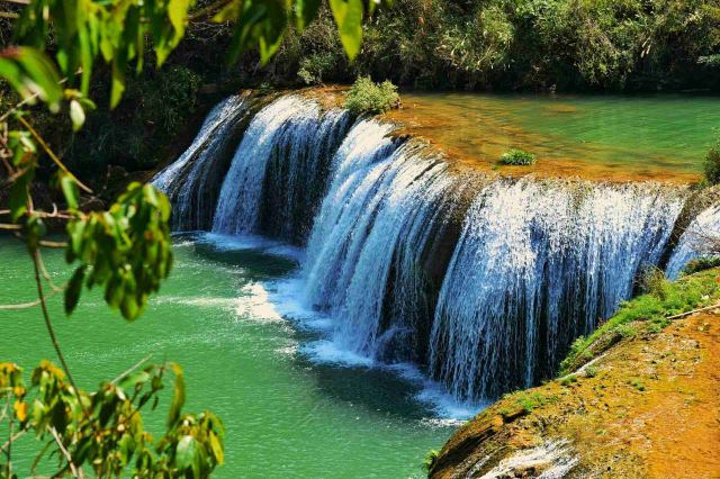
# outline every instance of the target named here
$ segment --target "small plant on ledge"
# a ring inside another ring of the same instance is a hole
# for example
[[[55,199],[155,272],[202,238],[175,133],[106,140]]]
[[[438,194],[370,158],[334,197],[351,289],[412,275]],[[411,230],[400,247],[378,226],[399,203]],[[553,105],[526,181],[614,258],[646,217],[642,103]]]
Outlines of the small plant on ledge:
[[[710,149],[705,158],[704,163],[704,172],[706,181],[711,185],[720,184],[720,138],[718,138],[716,144]]]
[[[502,155],[499,162],[505,165],[528,166],[534,164],[536,161],[536,157],[534,154],[518,149],[511,149]]]
[[[353,113],[358,115],[363,114],[380,114],[394,108],[398,108],[400,104],[400,98],[397,92],[397,86],[387,80],[381,83],[374,83],[370,77],[360,77],[355,82],[346,96],[344,106]]]

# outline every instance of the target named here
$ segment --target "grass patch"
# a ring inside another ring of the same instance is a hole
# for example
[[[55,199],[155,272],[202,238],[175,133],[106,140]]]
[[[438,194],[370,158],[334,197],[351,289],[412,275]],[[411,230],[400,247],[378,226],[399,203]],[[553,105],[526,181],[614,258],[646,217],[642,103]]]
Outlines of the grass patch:
[[[711,269],[690,276],[686,276],[675,282],[655,278],[644,286],[648,293],[623,303],[617,313],[603,324],[592,334],[586,337],[579,337],[573,344],[565,360],[561,363],[559,375],[565,376],[599,355],[619,341],[641,335],[658,333],[669,324],[668,317],[717,303],[720,296],[720,284],[717,280],[718,269]]]
[[[536,162],[536,157],[534,154],[518,149],[511,149],[503,154],[500,158],[500,163],[505,165],[526,166],[530,166]]]
[[[637,390],[641,392],[645,391],[646,389],[645,385],[641,381],[637,379],[633,379],[633,380],[628,381],[631,386]]]
[[[434,449],[427,452],[424,458],[422,463],[423,467],[426,471],[430,471],[439,456],[440,452]]]
[[[385,81],[381,83],[375,83],[368,77],[360,77],[355,82],[348,93],[345,100],[344,106],[353,113],[357,115],[366,114],[379,114],[398,107],[400,103],[400,98],[397,92],[397,87],[389,81]]]

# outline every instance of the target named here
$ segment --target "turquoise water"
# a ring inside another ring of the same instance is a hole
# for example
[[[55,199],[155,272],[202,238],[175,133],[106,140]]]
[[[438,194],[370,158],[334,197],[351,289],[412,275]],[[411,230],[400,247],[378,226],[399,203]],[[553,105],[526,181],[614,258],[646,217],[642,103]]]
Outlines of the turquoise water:
[[[720,133],[720,97],[683,94],[672,94],[637,96],[603,95],[569,95],[445,93],[408,92],[402,95],[404,109],[389,115],[409,126],[409,130],[426,137],[452,153],[479,164],[494,164],[504,152],[511,148],[520,148],[536,154],[539,162],[531,169],[539,173],[583,176],[596,179],[663,179],[690,180],[701,172],[704,156]]]
[[[59,294],[51,299],[51,310],[69,365],[81,387],[94,388],[101,379],[111,379],[150,353],[154,361],[170,360],[180,363],[185,370],[188,392],[187,411],[210,409],[222,417],[227,428],[226,465],[218,470],[217,477],[236,478],[402,478],[423,476],[421,461],[428,450],[441,447],[454,428],[437,419],[429,406],[415,399],[421,385],[401,378],[394,372],[381,369],[310,362],[302,346],[317,339],[317,332],[283,319],[270,299],[276,280],[292,275],[297,265],[285,248],[274,244],[226,245],[186,237],[177,239],[175,269],[159,295],[136,323],[126,324],[118,314],[107,309],[97,295],[86,295],[71,319],[63,316]],[[0,361],[12,360],[29,369],[43,358],[55,358],[38,308],[19,311],[0,311]],[[0,255],[3,259],[0,304],[33,301],[31,265],[21,243],[0,237]],[[46,262],[55,282],[61,284],[69,278],[60,251],[46,254]],[[20,472],[26,471],[33,458],[31,442],[20,444],[15,463]],[[149,427],[156,430],[164,419],[164,413],[150,417]]]

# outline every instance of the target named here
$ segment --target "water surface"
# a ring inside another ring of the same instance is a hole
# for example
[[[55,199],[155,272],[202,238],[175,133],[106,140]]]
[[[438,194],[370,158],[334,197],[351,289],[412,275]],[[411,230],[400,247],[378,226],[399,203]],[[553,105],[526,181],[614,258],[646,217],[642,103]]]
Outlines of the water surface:
[[[422,136],[458,158],[479,167],[497,169],[514,175],[529,173],[551,176],[578,176],[590,179],[652,179],[684,182],[698,179],[704,156],[717,134],[716,128],[720,127],[720,97],[677,94],[644,96],[592,95],[482,94],[453,92],[449,93],[405,93],[401,96],[404,108],[387,116],[404,124],[407,132]],[[500,156],[510,148],[521,148],[536,154],[539,162],[531,168],[515,167],[498,167],[496,163]]]
[[[71,318],[64,318],[58,294],[51,299],[51,309],[69,365],[81,387],[95,388],[100,380],[113,378],[150,353],[154,361],[171,360],[180,363],[185,371],[188,393],[187,411],[210,409],[222,417],[227,428],[226,465],[218,470],[217,477],[236,478],[402,478],[422,476],[421,461],[428,450],[440,447],[453,430],[439,423],[432,412],[415,398],[420,386],[400,378],[396,373],[375,368],[353,368],[311,363],[303,353],[303,345],[318,338],[317,334],[283,319],[270,299],[276,281],[294,273],[296,262],[277,253],[288,254],[287,248],[272,243],[220,246],[214,242],[185,237],[177,239],[175,269],[145,313],[136,323],[128,324],[107,308],[98,295],[86,295]],[[0,312],[0,361],[12,360],[29,369],[43,358],[55,358],[38,309]],[[0,304],[34,300],[30,261],[21,243],[0,236],[0,255],[3,259]],[[60,252],[49,252],[45,260],[55,282],[61,285],[69,276]],[[27,472],[32,459],[32,442],[16,448],[18,471]],[[157,431],[165,418],[164,413],[149,417],[149,428]]]

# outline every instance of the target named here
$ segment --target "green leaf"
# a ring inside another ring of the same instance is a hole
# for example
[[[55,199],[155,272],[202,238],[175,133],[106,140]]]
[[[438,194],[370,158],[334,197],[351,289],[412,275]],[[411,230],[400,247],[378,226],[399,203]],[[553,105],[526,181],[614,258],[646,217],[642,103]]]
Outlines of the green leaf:
[[[175,378],[173,395],[169,410],[167,423],[169,428],[176,424],[180,417],[180,413],[185,401],[185,389],[183,372],[179,365],[170,362],[170,367],[175,374]]]
[[[62,174],[60,180],[60,185],[68,207],[69,209],[74,210],[78,208],[78,204],[79,198],[77,187],[75,180],[70,176],[66,174]]]
[[[218,463],[218,464],[222,465],[224,462],[224,454],[223,447],[219,439],[215,433],[211,431],[209,434],[209,440],[211,449]]]
[[[195,438],[189,435],[185,435],[180,440],[177,446],[175,459],[177,468],[182,471],[192,466],[198,449],[198,444]]]
[[[34,176],[34,168],[28,168],[24,173],[15,179],[10,190],[9,201],[8,201],[11,213],[12,222],[17,222],[27,211],[27,202],[29,194],[29,186]]]
[[[111,100],[110,101],[110,105],[111,109],[115,108],[119,102],[125,89],[126,58],[122,55],[121,55],[114,58],[112,64]]]
[[[330,4],[333,15],[339,31],[341,42],[349,59],[353,60],[360,50],[362,39],[362,22],[364,10],[363,4],[363,0],[330,0]]]
[[[4,50],[0,59],[0,75],[26,100],[36,95],[42,100],[48,103],[51,110],[56,110],[62,97],[62,90],[59,85],[60,79],[55,67],[46,55],[40,51],[29,47],[16,47]]]
[[[49,58],[43,53],[32,48],[26,47],[19,47],[15,59],[24,69],[26,76],[25,82],[32,82],[33,84],[30,89],[37,93],[42,100],[48,103],[51,108],[56,108],[62,98],[62,90],[60,86],[60,77]]]
[[[257,45],[259,48],[262,64],[266,64],[279,47],[287,24],[288,18],[287,6],[284,0],[249,0],[244,2],[233,2],[220,12],[213,20],[219,22],[235,20],[236,24],[234,35],[230,45],[229,54],[230,61],[235,61],[240,53]],[[241,3],[242,5],[233,5],[236,3]]]
[[[72,314],[78,303],[81,292],[86,270],[86,266],[84,265],[76,269],[65,291],[65,312],[68,316]]]
[[[72,123],[74,131],[78,131],[83,125],[85,121],[85,113],[80,103],[76,100],[72,100],[70,104],[70,116]]]
[[[295,13],[296,17],[295,24],[299,32],[302,32],[314,20],[318,13],[321,2],[320,0],[296,0],[295,5]],[[374,2],[371,0],[370,4]]]

